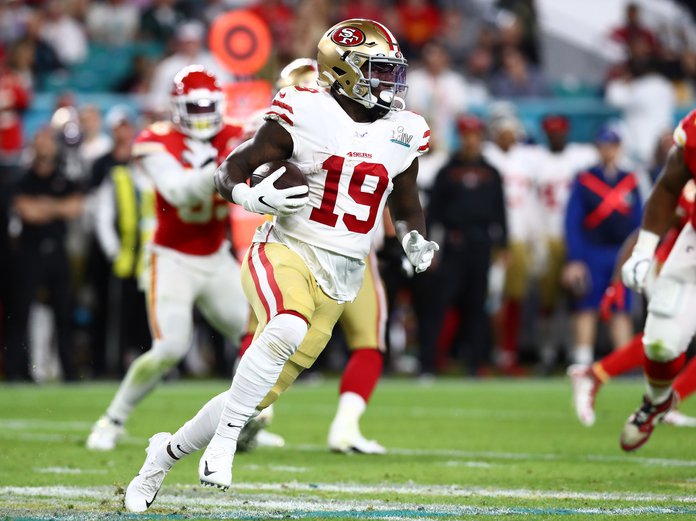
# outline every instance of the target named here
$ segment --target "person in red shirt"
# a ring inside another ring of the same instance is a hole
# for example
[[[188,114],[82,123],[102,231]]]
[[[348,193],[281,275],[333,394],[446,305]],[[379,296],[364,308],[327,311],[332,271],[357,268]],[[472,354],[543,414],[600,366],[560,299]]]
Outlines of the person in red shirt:
[[[23,145],[21,112],[29,107],[31,95],[29,89],[25,87],[24,83],[19,75],[5,65],[4,52],[0,48],[0,165],[16,164]]]
[[[87,448],[94,450],[112,450],[124,432],[123,426],[133,409],[186,354],[190,346],[193,326],[192,311],[195,306],[211,324],[229,339],[238,340],[245,327],[248,317],[248,304],[243,294],[239,265],[232,255],[227,241],[228,203],[214,191],[213,172],[241,140],[243,128],[223,122],[223,93],[215,76],[198,64],[184,67],[175,77],[171,96],[173,120],[157,122],[140,133],[134,144],[133,156],[154,184],[157,223],[152,244],[147,289],[147,308],[153,342],[152,348],[134,361],[105,415],[98,420],[87,440]]]
[[[439,9],[432,1],[426,0],[401,0],[396,8],[398,23],[403,38],[410,48],[415,50],[419,49],[427,42],[435,37],[441,25],[441,14]]]
[[[654,34],[641,23],[640,18],[640,8],[638,4],[634,3],[629,3],[626,7],[626,24],[611,31],[611,38],[615,41],[628,47],[631,41],[638,38],[644,41],[650,48],[653,55],[657,53],[659,49],[658,42]]]

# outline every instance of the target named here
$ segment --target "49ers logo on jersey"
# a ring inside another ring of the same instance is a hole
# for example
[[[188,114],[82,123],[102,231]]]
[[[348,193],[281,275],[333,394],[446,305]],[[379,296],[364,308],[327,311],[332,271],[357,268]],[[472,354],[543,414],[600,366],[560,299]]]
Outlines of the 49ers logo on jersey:
[[[350,47],[360,45],[365,42],[366,38],[362,30],[351,26],[338,29],[331,36],[332,41],[338,45]]]

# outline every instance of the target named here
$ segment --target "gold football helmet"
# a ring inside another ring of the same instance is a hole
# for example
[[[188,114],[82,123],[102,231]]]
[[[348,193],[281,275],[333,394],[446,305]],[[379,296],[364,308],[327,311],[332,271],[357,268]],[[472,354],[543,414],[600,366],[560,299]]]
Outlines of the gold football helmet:
[[[317,60],[319,71],[319,85],[332,88],[370,109],[375,106],[388,110],[400,110],[406,107],[404,99],[407,88],[405,78],[407,63],[394,36],[385,26],[375,21],[364,19],[349,19],[335,25],[326,32],[319,42]]]
[[[279,90],[283,88],[291,86],[310,87],[316,87],[317,83],[318,66],[315,60],[308,58],[297,58],[283,68],[276,83],[276,88]]]

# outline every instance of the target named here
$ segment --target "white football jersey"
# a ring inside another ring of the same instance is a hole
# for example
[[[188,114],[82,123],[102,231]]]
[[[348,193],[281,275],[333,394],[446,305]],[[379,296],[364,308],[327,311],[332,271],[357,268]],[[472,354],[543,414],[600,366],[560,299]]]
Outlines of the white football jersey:
[[[393,187],[392,180],[410,166],[414,159],[428,151],[430,131],[422,116],[408,111],[392,112],[372,123],[354,122],[327,90],[298,87],[289,87],[277,93],[266,116],[282,125],[292,137],[294,146],[291,162],[296,163],[306,175],[309,185],[309,204],[297,213],[286,217],[276,217],[274,225],[279,236],[289,238],[294,244],[303,243],[321,250],[359,261],[362,265],[370,250],[374,234],[381,225],[382,215],[387,198]],[[312,270],[312,260],[303,255]],[[346,277],[337,273],[336,278]]]
[[[515,144],[506,152],[491,142],[484,143],[482,152],[485,159],[499,171],[503,180],[508,228],[508,234],[512,242],[531,242],[541,234],[543,216],[540,211],[537,181],[537,177],[540,159],[543,153],[540,147],[520,144]]]
[[[546,237],[563,238],[565,213],[572,183],[578,173],[583,170],[591,167],[599,162],[598,152],[594,146],[587,144],[570,143],[562,151],[556,153],[546,150],[541,158],[538,176],[539,191],[544,215],[543,223]]]

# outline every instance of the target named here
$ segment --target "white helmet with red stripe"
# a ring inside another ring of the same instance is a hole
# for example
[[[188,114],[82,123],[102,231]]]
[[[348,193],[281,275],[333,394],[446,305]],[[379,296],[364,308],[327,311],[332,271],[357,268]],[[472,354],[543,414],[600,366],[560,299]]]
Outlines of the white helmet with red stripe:
[[[364,19],[350,19],[339,23],[328,30],[319,42],[317,60],[319,71],[318,83],[330,87],[370,109],[376,106],[386,110],[402,110],[405,106],[405,95],[407,88],[405,81],[407,63],[394,36],[385,26],[375,21]]]
[[[223,126],[224,98],[222,90],[215,75],[200,65],[191,65],[185,67],[177,73],[174,79],[171,95],[172,121],[182,132],[193,138],[204,140],[209,139],[218,133]]]

